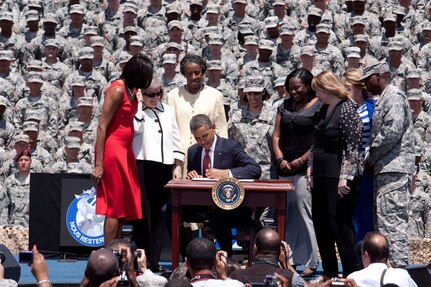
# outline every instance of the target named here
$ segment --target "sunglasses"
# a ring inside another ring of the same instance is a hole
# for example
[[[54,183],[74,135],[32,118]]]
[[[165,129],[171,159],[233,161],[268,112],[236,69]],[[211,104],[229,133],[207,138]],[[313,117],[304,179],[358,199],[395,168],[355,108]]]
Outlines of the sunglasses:
[[[150,98],[152,98],[158,96],[158,97],[162,96],[162,92],[157,92],[159,93],[143,94],[146,96]]]

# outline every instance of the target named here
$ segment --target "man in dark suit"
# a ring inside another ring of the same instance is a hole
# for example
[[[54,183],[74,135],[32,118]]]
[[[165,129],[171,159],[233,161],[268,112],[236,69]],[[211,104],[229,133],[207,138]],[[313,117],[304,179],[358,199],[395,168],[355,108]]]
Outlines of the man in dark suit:
[[[201,177],[213,178],[217,179],[225,177],[233,177],[239,179],[256,179],[260,177],[261,173],[261,167],[250,157],[245,152],[240,143],[234,140],[222,138],[215,134],[215,128],[208,116],[200,114],[193,117],[190,122],[190,129],[197,143],[189,147],[187,155],[187,178],[190,179]],[[250,217],[251,213],[250,209],[245,207],[240,207],[230,211],[222,210],[216,206],[209,217],[211,227],[214,232],[222,250],[227,251],[228,255],[232,256],[232,236],[230,230],[231,227],[246,223],[251,221]]]

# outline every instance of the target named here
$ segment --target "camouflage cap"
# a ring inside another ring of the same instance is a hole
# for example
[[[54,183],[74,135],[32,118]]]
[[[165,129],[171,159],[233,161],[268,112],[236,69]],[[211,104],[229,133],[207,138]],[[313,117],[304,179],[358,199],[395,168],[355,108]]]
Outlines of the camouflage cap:
[[[13,14],[10,12],[6,11],[2,11],[0,15],[0,21],[5,21],[14,22],[13,18]]]
[[[274,28],[278,26],[279,22],[278,24],[279,21],[277,16],[273,16],[265,18],[264,22],[265,28],[266,29],[270,28]]]
[[[36,10],[30,9],[32,10],[28,10],[25,14],[26,21],[39,21],[40,17],[39,19],[39,12]]]
[[[401,15],[406,16],[407,14],[405,8],[399,5],[397,5],[397,7],[396,5],[392,11],[392,13],[394,13],[396,15]]]
[[[363,25],[365,26],[367,21],[367,19],[361,16],[357,15],[350,18],[350,25],[353,26],[358,24]]]
[[[223,37],[221,34],[212,33],[209,35],[209,39],[208,44],[211,45],[222,45],[224,44]]]
[[[43,62],[39,60],[33,59],[28,61],[27,69],[36,69],[40,71],[44,70],[43,69]]]
[[[255,76],[250,76],[245,78],[245,87],[243,91],[243,92],[247,93],[252,92],[260,92],[264,91],[265,87],[265,81],[263,77]]]
[[[259,49],[275,50],[274,49],[275,46],[273,41],[265,39],[261,39],[259,42]]]
[[[317,7],[313,5],[309,7],[307,13],[308,16],[313,15],[321,18],[323,13],[323,11],[319,8],[317,8]]]
[[[422,90],[420,89],[412,89],[408,90],[406,94],[407,94],[407,99],[410,100],[421,100],[422,98]]]
[[[8,101],[5,97],[1,96],[0,97],[0,106],[2,106],[7,107],[8,105]]]
[[[166,49],[168,49],[172,48],[176,49],[180,51],[182,50],[182,48],[181,44],[174,42],[168,42],[167,47],[166,45]]]
[[[167,53],[163,55],[162,60],[162,64],[175,64],[177,63],[177,59],[175,54]]]
[[[208,70],[222,70],[221,61],[219,60],[211,60],[207,62],[208,66]]]
[[[80,49],[79,48],[78,57],[79,55],[79,60],[90,59],[94,59],[94,52],[93,48],[89,47],[84,47]]]
[[[48,13],[46,14],[45,14],[43,19],[43,23],[53,23],[58,24],[58,23],[57,19],[53,13]]]
[[[286,5],[286,0],[273,0],[272,2],[272,6],[281,5]]]
[[[174,2],[174,3],[166,5],[166,14],[176,13],[177,14],[181,15],[182,11],[181,7]]]
[[[312,46],[303,46],[305,47],[301,47],[300,52],[301,57],[303,55],[314,56],[314,47]]]
[[[286,35],[294,35],[295,33],[295,28],[292,26],[290,26],[285,24],[281,26],[279,34],[281,35],[279,36]]]
[[[45,47],[46,47],[50,46],[59,48],[60,46],[60,45],[57,39],[53,38],[49,39],[48,38],[45,42]]]
[[[219,6],[216,4],[212,3],[208,3],[206,7],[206,13],[209,14],[219,14]]]
[[[11,61],[14,59],[13,51],[9,50],[0,50],[0,60],[4,60]]]
[[[127,12],[131,12],[135,14],[136,16],[138,13],[138,6],[135,4],[131,2],[125,2],[123,5],[123,13]]]
[[[391,21],[392,22],[396,22],[396,15],[390,12],[391,13],[386,13],[383,18],[383,22]]]
[[[354,42],[367,42],[368,44],[368,35],[364,34],[356,34],[358,35],[354,35]]]
[[[204,6],[203,5],[202,0],[189,0],[189,6],[194,5]]]
[[[258,37],[253,35],[254,36],[248,36],[244,37],[244,45],[253,45],[258,46],[259,44],[259,39]]]
[[[94,99],[91,97],[81,97],[78,99],[78,103],[77,106],[80,107],[82,106],[93,107],[93,103]]]
[[[25,111],[25,115],[24,119],[25,121],[29,121],[34,120],[32,121],[40,122],[42,120],[41,111],[37,109],[28,109]]]
[[[69,125],[69,132],[71,131],[75,131],[82,132],[83,130],[83,122],[79,121],[70,121],[68,127]]]
[[[245,87],[245,78],[240,78],[240,79],[237,85],[237,89],[242,89],[242,91]]]
[[[392,41],[390,42],[389,42],[387,47],[388,51],[401,51],[403,50],[403,46],[401,42],[399,41]]]
[[[286,77],[279,77],[275,79],[274,84],[274,88],[282,86],[284,86],[285,81],[286,79]]]
[[[183,26],[181,22],[177,20],[173,20],[169,22],[168,25],[168,30],[170,30],[174,28],[175,27],[179,28],[179,29],[183,30]]]
[[[42,83],[44,82],[43,77],[41,72],[32,71],[27,74],[27,82],[32,83]]]
[[[385,62],[380,62],[373,65],[369,66],[364,69],[363,70],[363,76],[361,77],[361,81],[365,80],[374,74],[382,74],[389,73],[390,71],[390,69],[387,63]]]
[[[77,137],[66,137],[65,139],[65,143],[66,147],[70,149],[73,148],[78,148],[78,150],[81,146],[81,139]]]
[[[143,47],[144,45],[144,41],[143,37],[142,37],[138,35],[135,35],[130,37],[130,45],[133,46],[138,46]]]
[[[35,131],[38,132],[39,130],[39,123],[35,121],[25,121],[22,128],[23,132],[31,131]]]
[[[431,31],[431,22],[429,21],[424,21],[422,24],[422,31]]]
[[[29,0],[27,4],[28,7],[32,7],[40,9],[42,8],[42,1],[38,0]]]
[[[83,14],[81,15],[85,14],[85,10],[84,6],[83,6],[80,4],[74,4],[70,6],[70,9],[69,14]]]
[[[330,34],[331,29],[329,25],[322,23],[318,23],[320,24],[316,25],[316,33],[323,33]]]
[[[86,85],[85,77],[84,77],[80,75],[75,75],[74,77],[73,75],[70,85],[72,87],[85,87]]]
[[[91,47],[100,46],[104,46],[105,44],[105,38],[101,36],[92,36],[90,40],[91,44]]]
[[[347,58],[360,58],[360,48],[355,46],[351,46],[353,47],[348,47],[344,49],[345,53]]]
[[[128,53],[126,51],[122,51],[119,56],[118,59],[119,64],[122,64],[128,62],[132,56]]]
[[[137,29],[137,27],[133,26],[126,26],[124,29],[124,34],[129,33],[134,33],[136,35],[138,34]]]
[[[406,78],[414,79],[421,78],[422,71],[421,69],[413,68],[415,69],[411,69],[407,70],[406,74]]]
[[[232,3],[235,4],[237,3],[248,4],[247,0],[233,0]]]
[[[219,28],[216,26],[207,26],[202,29],[203,32],[202,32],[204,36],[208,36],[212,33],[220,33]]]
[[[94,35],[92,36],[98,35],[98,27],[96,26],[88,26],[84,27],[84,33],[82,34],[87,35]]]
[[[30,140],[28,135],[24,134],[16,134],[13,138],[15,144],[19,142],[23,142],[29,144]]]

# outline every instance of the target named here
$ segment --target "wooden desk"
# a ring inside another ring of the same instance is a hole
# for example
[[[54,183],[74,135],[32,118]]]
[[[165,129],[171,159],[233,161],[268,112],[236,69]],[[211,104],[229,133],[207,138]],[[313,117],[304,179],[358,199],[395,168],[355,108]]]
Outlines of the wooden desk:
[[[172,180],[164,187],[171,189],[172,193],[172,268],[174,269],[178,266],[179,262],[180,232],[181,220],[180,207],[184,205],[189,205],[212,206],[214,205],[211,195],[211,190],[216,181]],[[277,217],[278,231],[283,241],[284,240],[285,232],[286,200],[286,192],[293,190],[293,186],[292,181],[285,181],[269,180],[259,181],[251,182],[242,182],[245,192],[245,197],[242,205],[253,207],[275,207],[277,210]]]

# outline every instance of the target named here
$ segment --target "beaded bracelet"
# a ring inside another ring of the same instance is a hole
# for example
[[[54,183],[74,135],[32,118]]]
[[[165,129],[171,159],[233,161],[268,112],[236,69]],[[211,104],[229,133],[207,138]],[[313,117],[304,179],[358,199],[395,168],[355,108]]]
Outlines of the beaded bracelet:
[[[50,283],[52,282],[48,279],[43,279],[45,280],[41,280],[37,282],[37,284],[38,286],[45,283]]]

